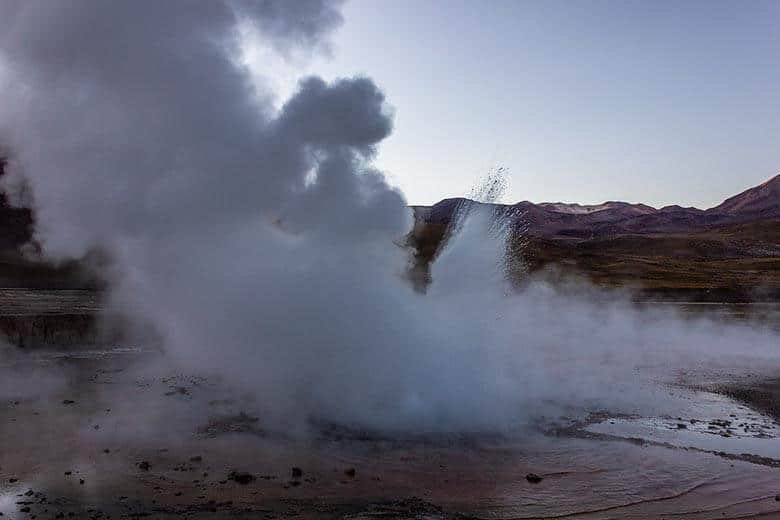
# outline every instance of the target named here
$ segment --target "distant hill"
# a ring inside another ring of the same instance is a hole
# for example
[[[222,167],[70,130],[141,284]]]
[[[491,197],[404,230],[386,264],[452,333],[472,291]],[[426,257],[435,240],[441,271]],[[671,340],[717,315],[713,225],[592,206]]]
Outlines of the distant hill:
[[[513,231],[510,250],[521,257],[530,271],[583,276],[600,285],[633,288],[644,298],[664,298],[710,301],[780,301],[780,174],[762,184],[747,190],[708,210],[673,205],[657,209],[647,205],[613,201],[591,206],[558,202],[537,204],[526,201],[511,205],[488,204],[496,214],[510,219]],[[447,239],[449,225],[458,210],[482,203],[460,198],[444,200],[432,206],[413,206],[416,224],[408,239],[415,252],[412,278],[422,291],[431,279],[431,264]]]
[[[21,208],[10,205],[5,194],[0,190],[0,289],[7,288],[66,289],[82,288],[93,289],[99,284],[95,279],[79,262],[71,261],[54,265],[39,258],[36,245],[31,243],[34,229],[34,219],[32,211],[28,208]],[[6,174],[7,161],[0,147],[0,179]],[[21,253],[23,246],[27,246],[26,254]]]
[[[735,196],[728,199],[716,207],[709,209],[706,213],[713,215],[725,215],[745,221],[770,219],[780,217],[780,173],[761,185],[749,189]]]
[[[628,233],[635,234],[660,233],[681,233],[707,230],[740,223],[774,219],[780,219],[780,174],[766,182],[728,199],[716,207],[706,210],[687,208],[675,205],[657,209],[648,205],[614,201],[596,205],[584,205],[558,202],[552,203],[535,203],[524,201],[513,205],[489,204],[497,213],[509,215],[529,235],[547,238],[583,240]],[[455,198],[444,200],[430,207],[415,206],[414,211],[418,219],[433,224],[448,222],[457,209],[465,205],[482,204],[467,199]]]

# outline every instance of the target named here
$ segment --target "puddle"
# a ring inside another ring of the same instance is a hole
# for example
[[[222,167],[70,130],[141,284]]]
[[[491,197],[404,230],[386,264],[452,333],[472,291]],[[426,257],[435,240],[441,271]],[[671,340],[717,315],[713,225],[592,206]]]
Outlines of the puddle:
[[[25,486],[22,482],[9,483],[7,479],[3,479],[0,483],[0,512],[4,512],[3,518],[13,519],[20,518],[27,515],[18,511],[26,505],[19,503],[29,501],[29,497],[24,496],[24,491],[30,488]]]
[[[733,455],[749,455],[780,460],[780,426],[771,418],[761,414],[722,395],[705,392],[696,392],[693,401],[696,404],[686,411],[686,416],[669,417],[608,418],[584,428],[588,432],[626,439],[636,439],[683,448],[690,448],[713,452],[722,452]]]

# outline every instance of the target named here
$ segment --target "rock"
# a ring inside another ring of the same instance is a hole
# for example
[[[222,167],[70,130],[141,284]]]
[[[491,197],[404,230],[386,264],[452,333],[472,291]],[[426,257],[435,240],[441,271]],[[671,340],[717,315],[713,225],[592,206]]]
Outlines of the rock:
[[[70,399],[66,399],[62,401],[63,406],[64,405],[70,405],[75,403],[75,401]]]
[[[678,423],[677,425],[677,429],[687,429],[687,425],[683,423]]]
[[[236,482],[240,484],[245,485],[255,480],[255,476],[249,473],[236,471],[234,470],[229,473],[227,478]]]
[[[301,468],[297,467],[293,467],[292,466],[291,471],[292,478],[301,478],[303,473]]]
[[[352,467],[346,469],[344,473],[347,476],[353,478],[356,476],[356,469]]]
[[[531,483],[535,484],[540,483],[543,479],[544,478],[534,473],[528,473],[526,476],[526,480]]]
[[[775,496],[775,500],[779,502],[780,502],[780,494],[779,494]]]
[[[190,462],[201,462],[202,460],[202,456],[194,456],[194,457],[189,458]]]
[[[139,469],[143,471],[147,471],[149,470],[151,466],[149,462],[147,461],[142,461],[136,464]]]

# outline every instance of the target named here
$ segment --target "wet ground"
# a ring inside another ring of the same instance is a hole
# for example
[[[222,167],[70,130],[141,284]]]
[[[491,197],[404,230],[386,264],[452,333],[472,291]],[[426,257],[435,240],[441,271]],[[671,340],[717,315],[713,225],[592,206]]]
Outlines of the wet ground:
[[[266,425],[254,399],[222,382],[172,370],[161,352],[124,345],[104,347],[92,331],[92,317],[100,311],[99,300],[89,291],[0,291],[0,318],[22,341],[35,334],[40,344],[62,339],[55,349],[0,347],[0,514],[4,518],[344,518],[348,519],[443,518],[523,519],[536,518],[732,519],[780,517],[780,366],[725,363],[681,368],[657,381],[674,405],[636,415],[622,415],[609,410],[580,411],[576,416],[541,419],[533,425],[498,435],[485,433],[386,435],[327,424],[312,424],[302,429],[278,430]],[[675,311],[695,318],[705,315],[778,327],[780,305],[674,304]],[[85,329],[62,330],[63,322]],[[656,309],[669,304],[647,303]]]
[[[556,418],[501,435],[481,434],[390,436],[320,424],[301,431],[275,431],[265,426],[251,397],[240,395],[221,382],[167,371],[160,353],[130,348],[110,348],[67,352],[5,350],[0,368],[0,512],[6,518],[474,518],[497,519],[558,518],[684,518],[780,518],[780,427],[774,417],[714,390],[741,380],[757,384],[780,367],[712,367],[696,372],[683,372],[666,386],[677,402],[675,416],[618,416],[602,410],[583,419]]]

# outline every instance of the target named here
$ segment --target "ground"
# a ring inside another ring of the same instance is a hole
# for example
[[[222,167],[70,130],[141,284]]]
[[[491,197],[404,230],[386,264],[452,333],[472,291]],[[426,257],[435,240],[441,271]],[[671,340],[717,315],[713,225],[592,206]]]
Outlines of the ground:
[[[679,371],[674,378],[661,382],[678,401],[673,415],[624,416],[604,410],[568,417],[544,418],[511,431],[488,434],[480,433],[392,435],[328,424],[310,424],[303,430],[278,430],[265,424],[251,397],[236,392],[223,382],[168,370],[164,354],[153,350],[118,347],[51,351],[12,348],[4,353],[0,376],[0,511],[6,518],[287,518],[380,519],[677,518],[687,519],[780,517],[778,474],[780,466],[780,426],[774,401],[779,387],[771,375],[780,373],[778,366],[709,366]]]

